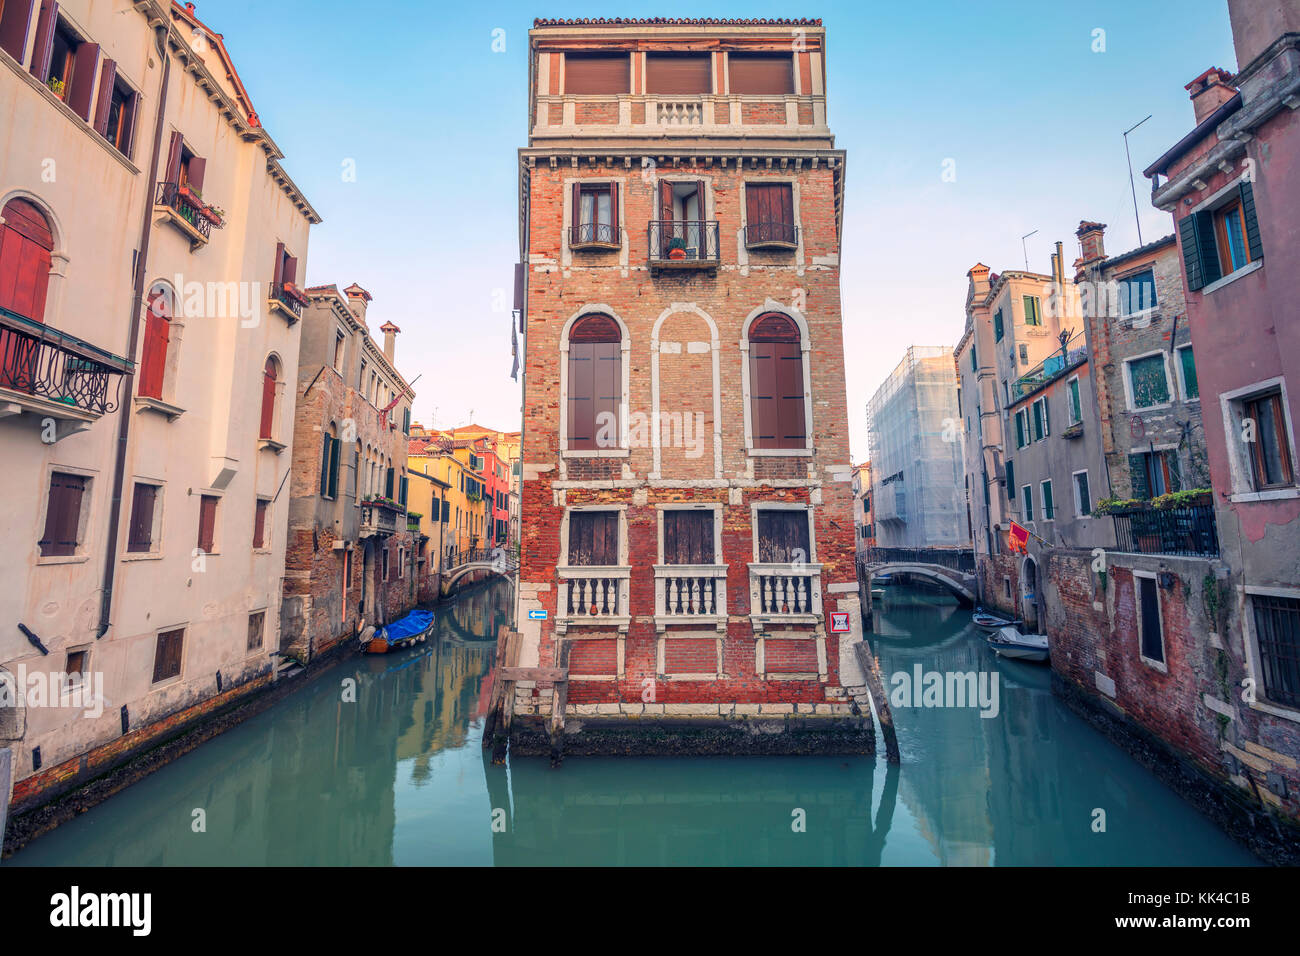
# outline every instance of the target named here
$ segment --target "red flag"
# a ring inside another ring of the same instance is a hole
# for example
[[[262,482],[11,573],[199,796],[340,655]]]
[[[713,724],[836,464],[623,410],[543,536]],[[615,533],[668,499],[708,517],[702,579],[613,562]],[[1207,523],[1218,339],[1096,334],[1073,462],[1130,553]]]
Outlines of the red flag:
[[[1027,551],[1027,544],[1029,536],[1028,530],[1011,520],[1009,536],[1010,540],[1010,545],[1013,551],[1023,553]]]

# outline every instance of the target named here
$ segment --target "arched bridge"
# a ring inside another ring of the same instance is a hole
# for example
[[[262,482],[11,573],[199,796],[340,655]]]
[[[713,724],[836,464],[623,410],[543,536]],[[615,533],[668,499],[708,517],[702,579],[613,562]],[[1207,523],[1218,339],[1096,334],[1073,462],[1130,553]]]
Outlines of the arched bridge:
[[[519,565],[518,557],[513,551],[503,548],[481,548],[458,551],[449,554],[443,568],[443,588],[448,589],[466,575],[475,571],[486,571],[512,580],[517,573]]]
[[[947,588],[961,598],[973,604],[977,602],[977,584],[974,572],[974,558],[971,552],[954,549],[934,548],[911,549],[907,548],[873,548],[861,554],[858,561],[858,576],[870,587],[871,579],[878,575],[888,573],[907,573],[925,577]]]

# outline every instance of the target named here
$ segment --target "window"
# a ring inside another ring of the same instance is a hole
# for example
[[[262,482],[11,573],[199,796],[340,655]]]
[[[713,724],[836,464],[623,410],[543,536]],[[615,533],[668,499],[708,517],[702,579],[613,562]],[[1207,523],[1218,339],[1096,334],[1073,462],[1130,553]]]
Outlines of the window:
[[[566,385],[568,448],[574,450],[616,449],[621,444],[620,409],[622,390],[622,332],[617,322],[605,315],[589,315],[575,322],[569,333],[569,349]]]
[[[1039,297],[1027,295],[1023,297],[1025,325],[1036,326],[1042,326],[1042,320],[1040,302]]]
[[[652,52],[646,54],[646,93],[653,94],[692,95],[713,93],[712,70],[712,55],[708,53],[677,54]]]
[[[345,354],[345,334],[340,330],[336,330],[336,335],[334,351],[333,367],[342,374]]]
[[[177,131],[172,131],[164,182],[183,188],[179,192],[187,193],[201,201],[206,169],[206,160],[195,155],[184,143],[183,134]],[[280,282],[277,275],[277,287]]]
[[[255,515],[252,546],[256,549],[264,549],[268,547],[267,534],[267,519],[270,508],[271,501],[266,499],[258,499],[255,503]]]
[[[1127,372],[1126,376],[1130,409],[1140,409],[1166,405],[1170,400],[1170,391],[1164,354],[1162,352],[1127,360],[1125,364]]]
[[[1134,453],[1129,456],[1131,478],[1134,498],[1148,499],[1181,489],[1182,483],[1177,460],[1173,453],[1167,450]]]
[[[1183,257],[1187,286],[1190,291],[1197,291],[1242,268],[1263,258],[1262,247],[1251,183],[1243,181],[1213,208],[1191,213],[1178,223],[1179,243]]]
[[[746,53],[729,52],[727,56],[730,93],[746,95],[782,95],[794,93],[793,59],[790,54]]]
[[[1257,649],[1265,698],[1271,702],[1290,707],[1300,708],[1300,599],[1277,596],[1252,594],[1250,598]]]
[[[568,566],[614,566],[620,564],[619,532],[619,512],[613,510],[571,511],[568,516]]]
[[[572,222],[570,244],[576,246],[591,244],[617,245],[620,241],[618,205],[618,182],[602,183],[575,183],[572,187]]]
[[[1032,404],[1033,422],[1033,441],[1040,441],[1050,435],[1050,424],[1046,397],[1035,400]]]
[[[138,395],[162,400],[170,337],[170,325],[172,317],[172,296],[169,288],[156,284],[149,293],[146,313],[145,334],[139,378]]]
[[[156,684],[180,676],[183,648],[184,629],[175,629],[157,634],[154,669],[152,683]]]
[[[1257,491],[1286,486],[1293,484],[1293,464],[1287,430],[1287,422],[1280,390],[1274,389],[1241,402],[1242,414],[1240,435],[1244,438],[1253,431],[1254,441],[1245,441],[1249,462],[1253,489]]]
[[[0,47],[21,64],[24,58],[26,42],[35,0],[5,0],[0,6]]]
[[[83,649],[79,650],[70,650],[67,654],[64,672],[67,676],[67,687],[71,688],[81,685],[88,670],[88,650]]]
[[[754,320],[749,331],[749,376],[752,448],[757,449],[803,450],[807,447],[806,418],[801,338],[798,326],[789,316],[770,312]]]
[[[695,509],[666,509],[662,511],[663,558],[664,564],[689,565],[706,565],[715,563],[714,514],[713,510]]]
[[[1177,349],[1178,361],[1177,363],[1181,380],[1183,400],[1187,401],[1199,399],[1199,388],[1194,361],[1192,345],[1187,345]]]
[[[1088,471],[1084,470],[1073,474],[1073,486],[1075,505],[1075,516],[1081,518],[1090,516],[1093,508],[1089,485]]]
[[[382,580],[386,582],[389,578],[389,549],[385,546],[381,551],[382,556],[381,561],[382,566],[381,568]]]
[[[1028,410],[1022,408],[1015,413],[1016,437],[1016,445],[1017,449],[1025,447],[1029,442]]]
[[[1008,496],[1011,500],[1013,508],[1015,503],[1015,490],[1014,461],[1008,460],[1005,465],[1005,487],[1009,490]]]
[[[1118,280],[1119,306],[1121,316],[1129,316],[1153,308],[1157,305],[1155,280],[1153,270],[1149,269]]]
[[[52,253],[54,246],[52,231],[46,217],[36,205],[24,199],[12,199],[4,205],[0,227],[0,308],[39,323],[44,321]],[[0,386],[29,391],[32,386],[30,364],[33,359],[34,341],[0,328]]]
[[[83,507],[86,502],[89,479],[83,476],[58,472],[51,474],[47,503],[44,532],[39,542],[40,557],[75,556],[80,541]]]
[[[713,224],[704,222],[706,211],[706,194],[704,181],[674,181],[660,179],[658,194],[658,220],[652,224],[650,237],[651,255],[661,260],[674,258],[673,252],[681,251],[675,258],[690,260],[717,259],[717,231],[708,228]]]
[[[1026,366],[1029,364],[1028,348],[1026,344],[1019,344],[1019,352],[1020,364]]]
[[[1042,504],[1043,516],[1043,520],[1054,520],[1054,504],[1052,480],[1045,480],[1040,483],[1040,492]]]
[[[1162,629],[1161,611],[1157,583],[1154,576],[1142,576],[1135,572],[1134,577],[1138,601],[1138,625],[1140,654],[1144,659],[1161,665],[1165,664],[1165,654]]]
[[[747,182],[745,186],[746,212],[746,230],[745,237],[747,246],[778,245],[794,245],[798,242],[793,210],[793,188],[791,183],[757,183]]]
[[[332,422],[323,438],[322,457],[319,492],[322,498],[334,499],[337,495],[341,441],[337,436],[337,427]]]
[[[203,553],[214,553],[215,526],[219,497],[211,495],[202,495],[200,499],[200,510],[197,546]]]
[[[1031,485],[1024,485],[1022,488],[1022,516],[1026,521],[1030,521],[1034,520],[1032,491]]]
[[[116,77],[116,64],[111,60],[106,59],[101,70],[100,90],[95,123],[95,129],[124,156],[131,158],[133,150],[133,137],[140,95]]]
[[[591,95],[625,94],[630,92],[630,59],[627,53],[598,54],[576,53],[566,53],[564,65],[564,84],[566,94]]]
[[[972,371],[978,371],[978,362],[976,350],[973,340],[970,353],[971,357],[971,363]]]
[[[268,440],[272,439],[275,412],[278,372],[278,363],[274,356],[267,358],[264,368],[263,386],[259,432],[259,438]]]
[[[257,611],[249,614],[246,650],[251,651],[262,649],[264,642],[265,611]]]
[[[98,44],[83,41],[57,14],[57,4],[47,3],[42,5],[38,26],[31,72],[84,120],[89,121],[100,49]]]
[[[811,561],[809,513],[806,509],[759,509],[757,513],[758,563],[791,563]]]
[[[995,342],[1001,341],[1004,334],[1004,326],[1002,310],[998,310],[994,316],[994,326]]]
[[[1070,426],[1082,422],[1081,400],[1079,380],[1077,376],[1069,379],[1066,384],[1067,406]]]
[[[156,531],[158,520],[158,509],[161,487],[157,485],[140,482],[136,482],[133,490],[132,507],[128,537],[128,552],[141,553],[156,550]]]

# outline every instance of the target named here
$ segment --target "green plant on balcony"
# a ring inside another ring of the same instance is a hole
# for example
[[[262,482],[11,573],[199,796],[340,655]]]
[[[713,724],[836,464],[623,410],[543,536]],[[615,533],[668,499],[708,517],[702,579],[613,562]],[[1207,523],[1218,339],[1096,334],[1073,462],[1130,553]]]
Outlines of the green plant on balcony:
[[[1098,500],[1092,515],[1096,517],[1126,513],[1144,508],[1148,502],[1135,498],[1124,499],[1116,497],[1110,497]]]
[[[65,81],[57,78],[51,78],[48,82],[48,87],[54,94],[60,98],[64,96],[66,86]]]
[[[1151,506],[1156,509],[1174,509],[1209,504],[1212,499],[1212,491],[1208,488],[1197,488],[1171,492],[1156,497],[1151,500]]]
[[[669,258],[674,259],[684,259],[686,254],[686,245],[683,237],[674,236],[668,242],[667,246]]]

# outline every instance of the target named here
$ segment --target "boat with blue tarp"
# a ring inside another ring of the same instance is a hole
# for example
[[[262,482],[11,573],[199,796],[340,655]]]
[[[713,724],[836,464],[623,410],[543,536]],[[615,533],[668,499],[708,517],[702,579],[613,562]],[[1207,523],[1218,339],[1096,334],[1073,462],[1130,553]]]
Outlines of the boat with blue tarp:
[[[377,628],[367,643],[365,649],[367,653],[386,653],[394,649],[406,647],[425,641],[433,626],[434,620],[434,612],[426,609],[415,609],[400,619],[389,624]]]

